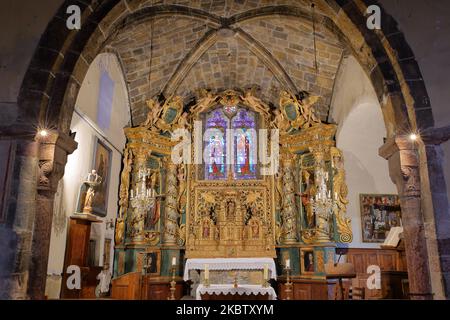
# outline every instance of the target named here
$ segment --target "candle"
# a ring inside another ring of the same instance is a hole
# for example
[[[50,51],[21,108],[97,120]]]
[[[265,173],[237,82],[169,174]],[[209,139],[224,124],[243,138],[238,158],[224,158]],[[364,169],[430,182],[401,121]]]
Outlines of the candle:
[[[208,280],[209,278],[209,273],[208,264],[205,264],[204,268],[205,270],[205,280]]]
[[[265,264],[264,269],[264,273],[263,278],[264,276],[264,280],[268,280],[268,264]]]
[[[338,195],[336,191],[334,194],[335,195],[335,199],[338,199]]]
[[[289,269],[290,269],[290,259],[286,259],[286,268]]]
[[[133,199],[133,189],[131,189],[131,196]]]
[[[329,189],[328,194],[328,198],[331,198],[331,191]]]
[[[172,266],[176,266],[176,257],[172,257]]]

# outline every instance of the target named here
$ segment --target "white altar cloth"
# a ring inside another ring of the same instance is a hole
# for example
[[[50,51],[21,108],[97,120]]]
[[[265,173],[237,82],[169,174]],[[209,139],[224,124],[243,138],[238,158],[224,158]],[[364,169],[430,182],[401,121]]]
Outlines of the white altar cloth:
[[[277,296],[275,290],[271,287],[263,287],[260,285],[240,285],[236,288],[232,287],[234,286],[225,284],[221,285],[215,285],[213,284],[208,287],[206,287],[202,284],[197,287],[196,294],[196,299],[201,301],[201,294],[215,294],[217,295],[222,294],[227,295],[229,294],[234,295],[238,294],[239,295],[244,295],[242,294],[249,295],[253,294],[255,295],[260,294],[264,295],[268,294],[271,300],[276,300]]]
[[[208,265],[208,270],[263,270],[267,266],[270,271],[270,276],[272,279],[276,279],[276,270],[275,263],[273,258],[205,258],[201,259],[197,258],[198,259],[187,259],[185,266],[184,273],[184,280],[187,281],[189,280],[189,270],[204,270],[206,265]]]

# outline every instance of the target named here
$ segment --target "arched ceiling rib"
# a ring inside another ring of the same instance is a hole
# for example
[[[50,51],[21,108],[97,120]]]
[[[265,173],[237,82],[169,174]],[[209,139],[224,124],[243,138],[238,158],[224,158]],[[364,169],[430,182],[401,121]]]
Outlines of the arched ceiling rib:
[[[160,93],[167,95],[182,92],[188,96],[201,86],[217,90],[216,86],[243,87],[258,85],[264,98],[277,105],[278,97],[274,90],[287,89],[292,91],[307,90],[322,97],[318,106],[322,116],[326,116],[331,97],[335,76],[344,46],[338,37],[322,23],[317,29],[317,56],[319,64],[319,74],[315,72],[312,29],[308,8],[285,6],[276,7],[272,6],[246,11],[237,11],[231,15],[221,17],[198,8],[188,8],[183,6],[167,4],[137,9],[115,27],[115,35],[110,38],[110,44],[115,47],[123,62],[130,94],[134,122],[138,123],[144,119],[147,111],[145,100]],[[239,58],[228,68],[223,65],[224,61],[216,62],[215,54],[219,54],[223,58],[223,50],[229,50],[225,55],[239,52]],[[235,36],[217,36],[217,29],[233,29]],[[154,25],[153,44],[151,44],[150,27]],[[319,21],[328,18],[317,14]],[[255,68],[250,70],[248,64],[249,60]],[[208,68],[219,68],[210,74]],[[153,53],[151,58],[150,51],[153,45]],[[152,67],[150,76],[150,56]],[[222,75],[223,81],[217,80]],[[230,67],[235,69],[232,73]]]

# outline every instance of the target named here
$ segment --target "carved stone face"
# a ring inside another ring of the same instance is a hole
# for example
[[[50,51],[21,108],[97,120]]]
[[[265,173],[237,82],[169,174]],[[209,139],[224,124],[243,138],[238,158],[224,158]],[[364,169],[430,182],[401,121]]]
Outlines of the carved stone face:
[[[420,182],[419,169],[416,167],[406,166],[402,166],[401,169],[402,175],[404,182],[403,190],[406,195],[415,195],[419,194],[420,196]]]

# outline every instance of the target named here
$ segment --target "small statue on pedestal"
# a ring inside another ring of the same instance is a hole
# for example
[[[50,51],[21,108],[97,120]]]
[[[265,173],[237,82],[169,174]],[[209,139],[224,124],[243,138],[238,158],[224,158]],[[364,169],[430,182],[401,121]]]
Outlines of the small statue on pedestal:
[[[92,206],[95,195],[96,189],[102,182],[102,177],[97,174],[96,170],[92,170],[88,175],[84,184],[88,186],[88,190],[87,190],[84,202],[83,213],[91,214],[92,212]]]

